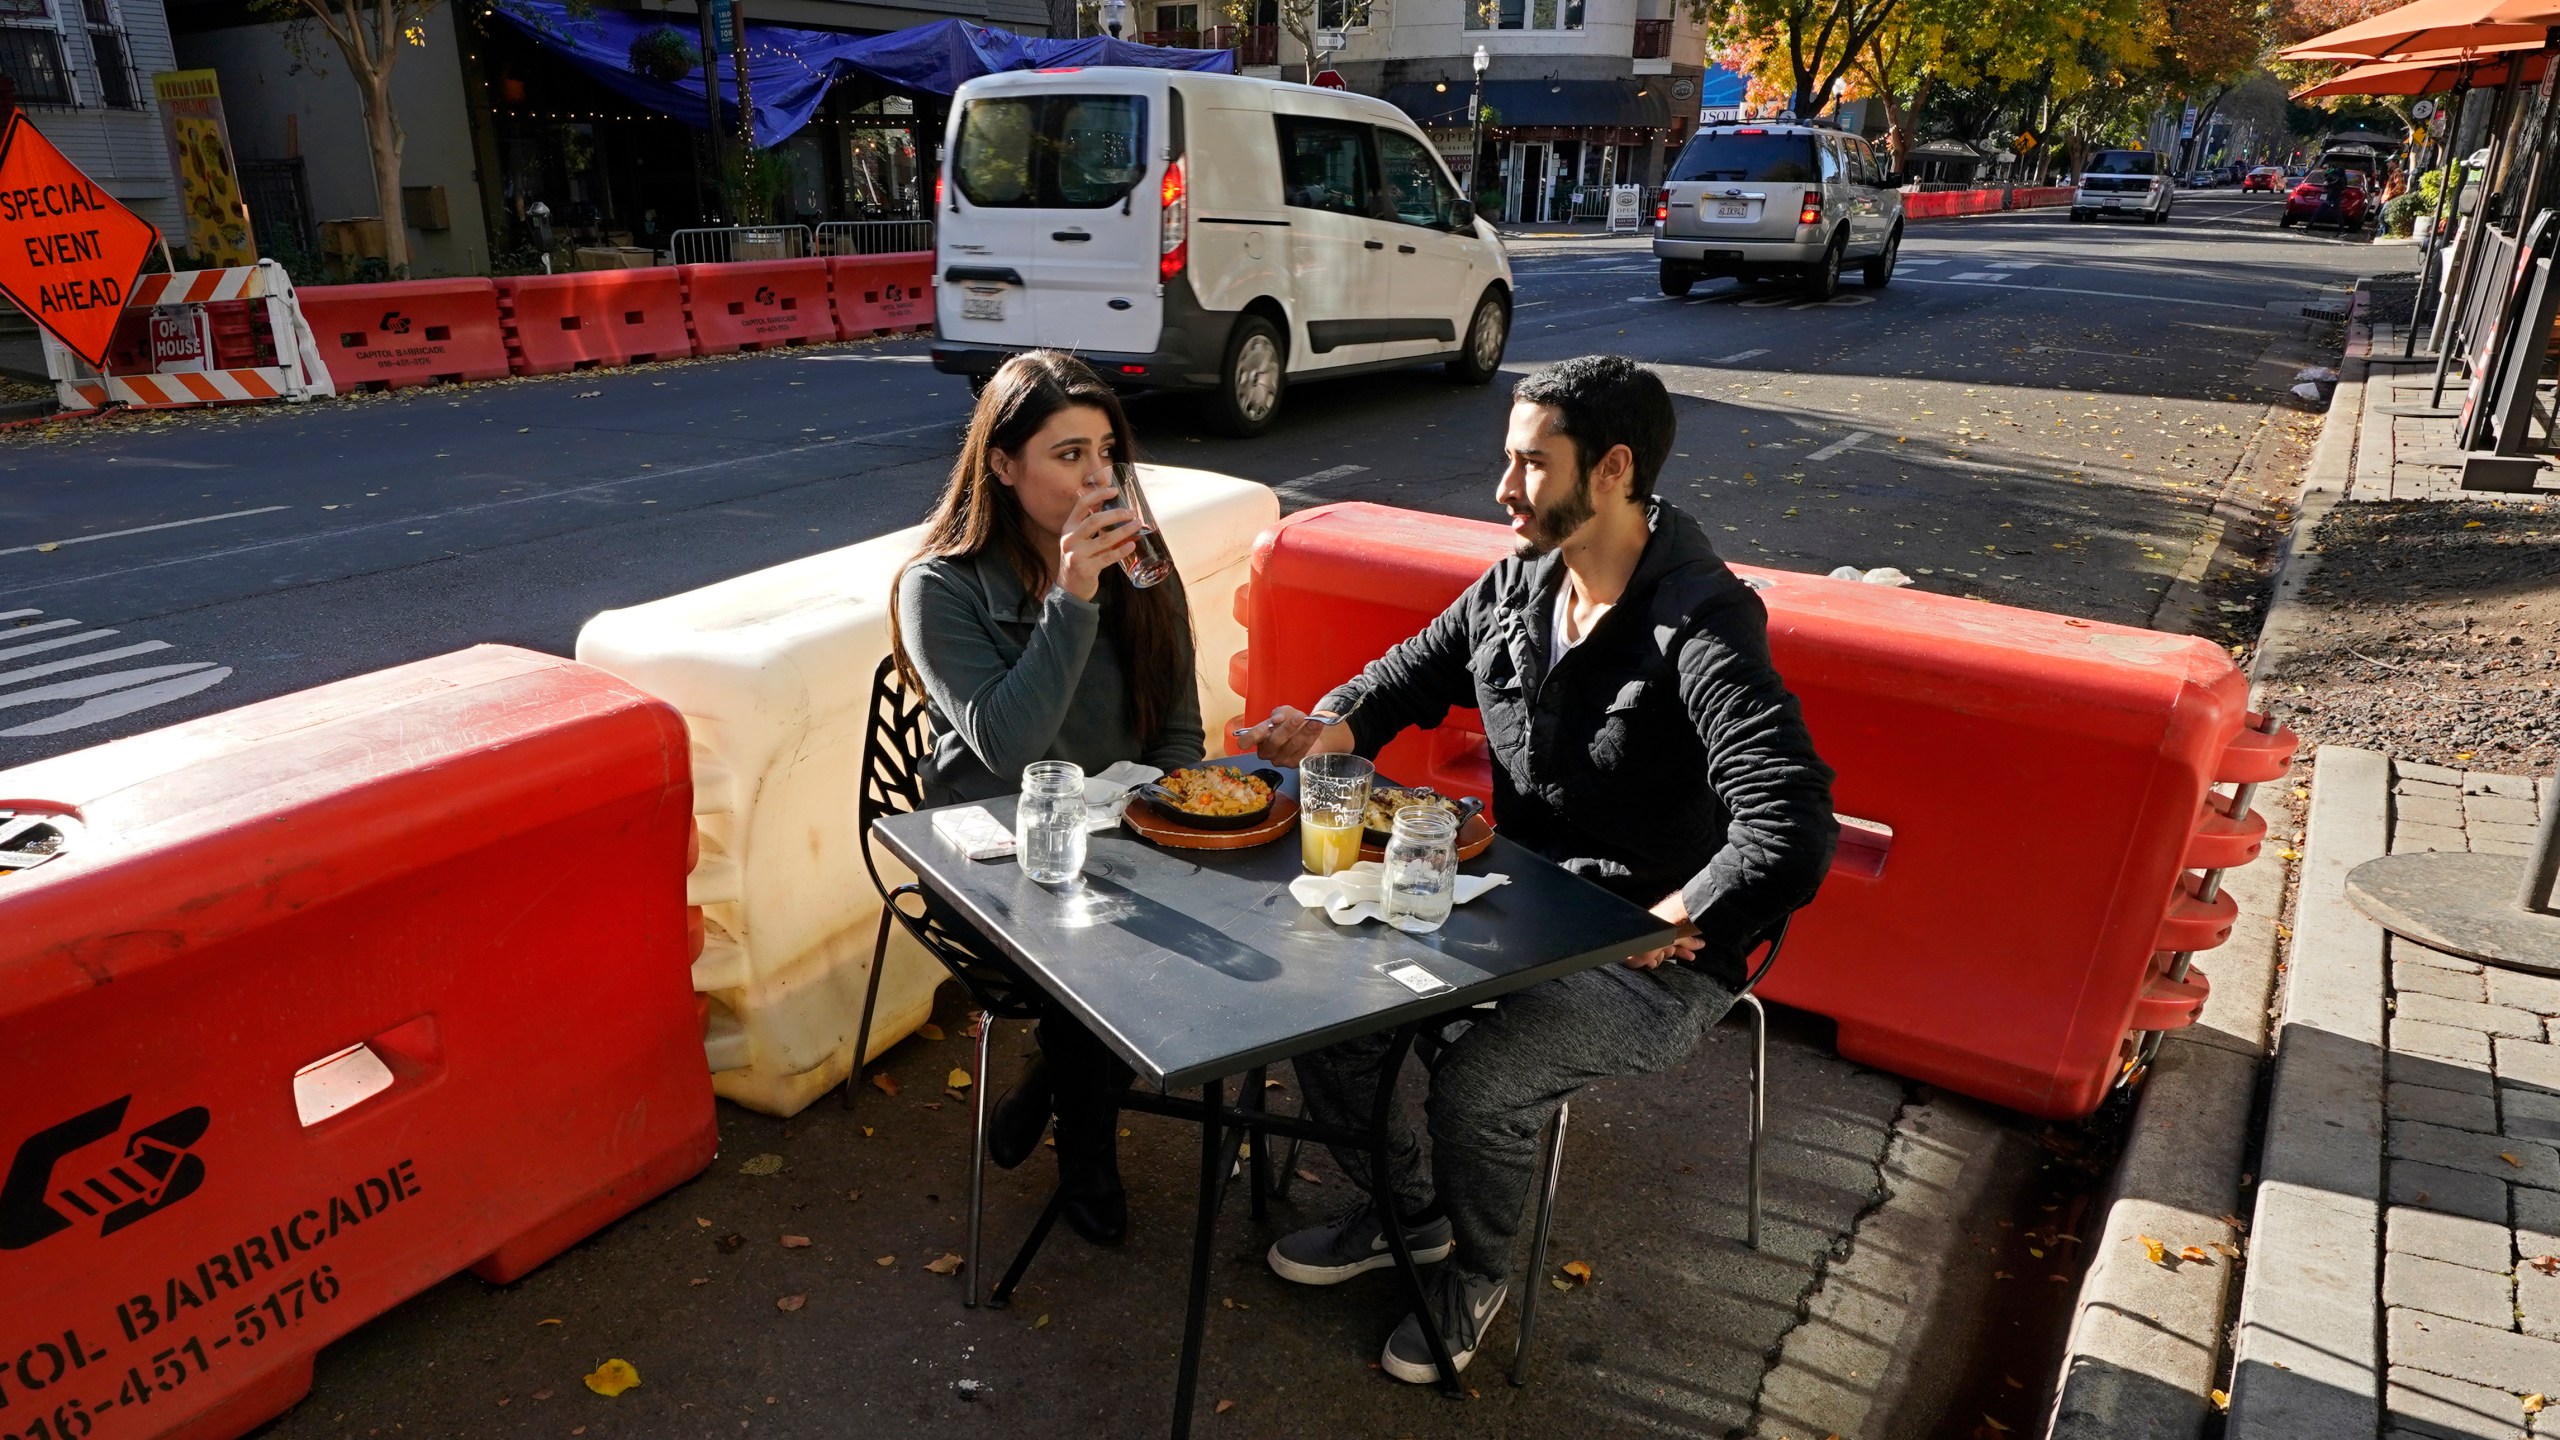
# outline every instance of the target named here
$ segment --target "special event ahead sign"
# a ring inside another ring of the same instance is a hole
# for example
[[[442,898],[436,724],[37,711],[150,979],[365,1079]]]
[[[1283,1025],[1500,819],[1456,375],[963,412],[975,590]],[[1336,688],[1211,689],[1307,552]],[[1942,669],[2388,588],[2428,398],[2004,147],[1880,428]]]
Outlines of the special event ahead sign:
[[[0,136],[0,293],[92,366],[102,366],[126,299],[157,236],[157,230],[90,180],[19,112],[12,111]]]

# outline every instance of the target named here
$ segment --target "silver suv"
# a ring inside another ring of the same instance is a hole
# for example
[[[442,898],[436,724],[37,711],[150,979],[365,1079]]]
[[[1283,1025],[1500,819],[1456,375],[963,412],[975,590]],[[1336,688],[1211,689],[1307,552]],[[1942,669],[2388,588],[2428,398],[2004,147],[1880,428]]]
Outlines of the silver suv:
[[[2100,150],[2092,154],[2083,170],[2069,214],[2073,221],[2089,221],[2101,215],[2133,215],[2155,224],[2167,222],[2174,202],[2176,184],[2162,152],[2134,150]]]
[[[1654,243],[1664,295],[1683,296],[1700,279],[1732,275],[1757,284],[1783,276],[1801,277],[1819,299],[1836,294],[1845,266],[1857,263],[1868,288],[1890,283],[1903,232],[1902,177],[1883,170],[1865,140],[1832,130],[1793,122],[1715,124],[1700,130],[1673,163],[1656,210]]]

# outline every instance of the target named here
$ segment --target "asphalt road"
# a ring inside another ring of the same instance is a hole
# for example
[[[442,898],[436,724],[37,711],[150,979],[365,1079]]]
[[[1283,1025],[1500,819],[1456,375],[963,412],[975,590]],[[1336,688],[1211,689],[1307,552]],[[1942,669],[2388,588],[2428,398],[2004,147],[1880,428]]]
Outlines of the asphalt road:
[[[877,535],[918,519],[947,468],[968,393],[927,365],[918,339],[210,414],[143,418],[51,436],[0,435],[0,626],[0,724],[0,767],[485,640],[566,652],[589,615]],[[1661,489],[1699,514],[1731,557],[1790,568],[1897,565],[1928,588],[2143,625],[2194,547],[2210,497],[2292,375],[2261,354],[2368,263],[2364,245],[2275,230],[2271,200],[2190,195],[2170,226],[2072,225],[2052,213],[1940,224],[1915,230],[1891,288],[1846,291],[1826,305],[1711,281],[1680,302],[1662,298],[1642,240],[1521,240],[1512,369],[1602,349],[1657,363],[1682,399],[1681,438]],[[1422,371],[1296,387],[1275,430],[1252,443],[1216,437],[1174,396],[1134,407],[1150,454],[1271,482],[1294,505],[1358,498],[1489,518],[1505,398]]]
[[[483,640],[567,652],[586,617],[912,524],[938,486],[969,398],[909,340],[325,403],[0,437],[0,616],[0,767]],[[2208,506],[2293,381],[2267,351],[2302,339],[2300,311],[2376,264],[2366,246],[2275,230],[2272,202],[2190,195],[2169,227],[2074,226],[2051,214],[1946,223],[1916,230],[1892,287],[1821,304],[1714,283],[1666,301],[1641,240],[1522,238],[1514,369],[1602,349],[1657,363],[1681,398],[1681,441],[1661,487],[1738,559],[1797,569],[1897,565],[1927,588],[2135,624],[2154,622],[2172,578],[2209,558]],[[868,1095],[858,1126],[828,1101],[787,1122],[722,1107],[723,1155],[711,1171],[510,1288],[453,1279],[324,1352],[314,1394],[271,1435],[472,1435],[1146,1435],[1163,1424],[1178,1322],[1193,1141],[1143,1118],[1125,1143],[1136,1233],[1119,1253],[1058,1236],[1013,1311],[969,1313],[924,1262],[958,1246],[967,1118],[937,1085],[967,1055],[946,1002],[947,1042],[910,1042],[890,1056],[903,1096]],[[1751,1425],[1760,1378],[1821,1272],[1878,1194],[1878,1159],[1914,1087],[1837,1061],[1816,1021],[1785,1017],[1774,1040],[1769,1248],[1740,1245],[1743,1032],[1728,1025],[1671,1077],[1599,1087],[1578,1102],[1556,1256],[1588,1262],[1594,1283],[1548,1299],[1537,1385],[1500,1383],[1513,1325],[1498,1320],[1466,1406],[1382,1380],[1369,1369],[1390,1316],[1383,1280],[1312,1292],[1276,1282],[1258,1260],[1275,1227],[1323,1217],[1347,1188],[1327,1166],[1263,1227],[1229,1207],[1205,1372],[1203,1434],[1718,1435]],[[1425,373],[1299,387],[1271,435],[1247,444],[1211,437],[1172,399],[1135,408],[1152,456],[1266,480],[1294,506],[1355,498],[1489,517],[1504,397]],[[991,1187],[990,1244],[999,1255],[1039,1209],[1043,1161]],[[1996,1419],[2014,1431],[2040,1423],[2038,1337],[2001,1335],[2024,1378]],[[609,1355],[634,1362],[644,1386],[607,1402],[578,1379]],[[93,693],[39,693],[96,676],[136,677]],[[1914,1261],[1991,1269],[1992,1250]],[[740,1168],[763,1153],[783,1157],[778,1175]]]

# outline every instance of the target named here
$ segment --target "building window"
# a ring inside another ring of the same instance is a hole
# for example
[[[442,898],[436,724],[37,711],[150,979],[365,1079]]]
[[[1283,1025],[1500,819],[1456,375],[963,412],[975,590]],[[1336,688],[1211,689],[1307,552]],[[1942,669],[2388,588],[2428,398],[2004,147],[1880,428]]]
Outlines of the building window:
[[[83,0],[83,8],[93,63],[97,73],[101,102],[112,109],[141,109],[140,90],[130,60],[126,36],[108,0]]]
[[[1586,0],[1465,0],[1464,25],[1467,30],[1582,30],[1585,26]]]
[[[1368,29],[1370,17],[1368,0],[1316,0],[1316,29],[1363,30]]]
[[[59,31],[53,27],[45,0],[0,0],[0,73],[11,82],[20,105],[69,106],[76,103]]]

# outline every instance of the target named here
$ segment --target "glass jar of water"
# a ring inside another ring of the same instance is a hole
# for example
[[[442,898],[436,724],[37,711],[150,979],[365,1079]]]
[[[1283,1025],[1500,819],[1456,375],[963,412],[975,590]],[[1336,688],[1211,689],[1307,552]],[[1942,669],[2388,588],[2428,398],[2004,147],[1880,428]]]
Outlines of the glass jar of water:
[[[1397,811],[1383,860],[1386,921],[1399,929],[1414,933],[1434,932],[1445,922],[1454,904],[1458,865],[1457,846],[1458,816],[1435,805],[1409,805]]]
[[[1039,761],[1025,767],[1015,820],[1016,848],[1024,874],[1039,884],[1058,884],[1073,879],[1081,872],[1087,854],[1083,771],[1071,761]]]

